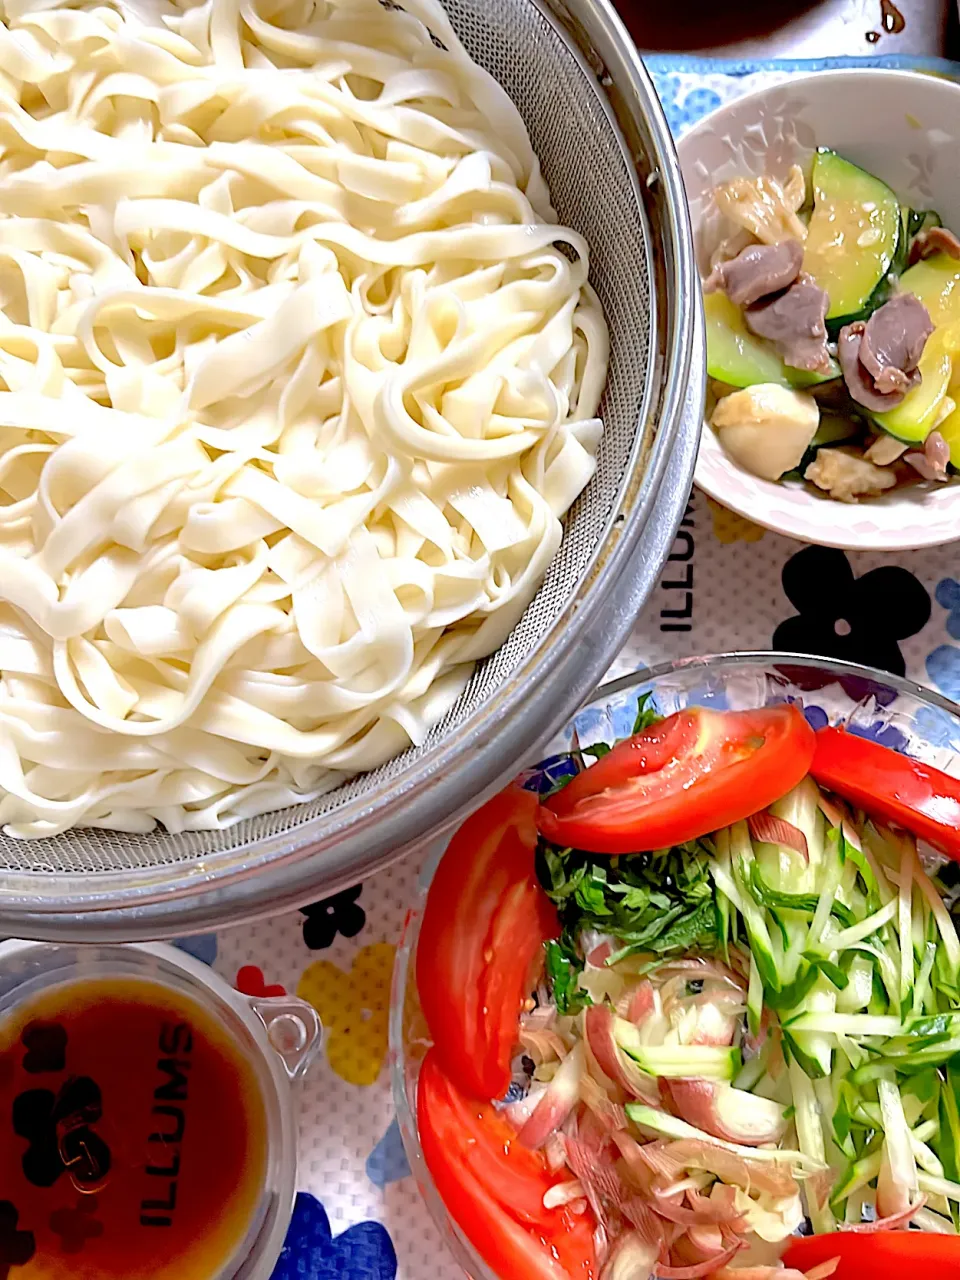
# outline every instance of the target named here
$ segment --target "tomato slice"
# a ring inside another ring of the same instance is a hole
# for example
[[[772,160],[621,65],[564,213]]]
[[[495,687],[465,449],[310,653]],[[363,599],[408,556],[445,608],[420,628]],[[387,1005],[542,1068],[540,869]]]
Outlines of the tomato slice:
[[[818,782],[872,815],[877,815],[909,830],[951,858],[960,860],[960,781],[935,768],[903,755],[890,748],[835,727],[826,727],[816,733],[816,749],[810,771]]]
[[[558,915],[537,882],[534,866],[538,796],[513,785],[490,800],[458,829],[441,861],[430,886],[417,948],[416,973],[421,1005],[445,1071],[460,1090],[485,1101],[502,1096],[510,1083],[510,1064],[517,1041],[520,1011],[536,982],[545,939],[559,935]]]
[[[543,1196],[552,1185],[569,1177],[569,1173],[549,1174],[542,1156],[517,1142],[515,1131],[490,1103],[473,1101],[462,1094],[444,1073],[435,1049],[429,1050],[421,1067],[417,1090],[418,1129],[425,1161],[444,1204],[462,1231],[496,1274],[508,1280],[594,1280],[597,1274],[593,1234],[596,1225],[592,1213],[576,1214],[568,1207],[544,1209]]]
[[[907,1270],[912,1264],[927,1268],[923,1274],[931,1280],[960,1280],[960,1239],[952,1235],[902,1230],[865,1234],[842,1232],[792,1239],[783,1259],[784,1265],[804,1271],[836,1257],[842,1260],[832,1280],[901,1280],[912,1273]]]
[[[735,712],[718,712],[695,707],[675,714],[619,744],[550,799],[539,814],[540,831],[552,842],[597,853],[620,854],[665,848],[708,833],[750,816],[783,796],[807,774],[813,754],[815,735],[796,705]]]

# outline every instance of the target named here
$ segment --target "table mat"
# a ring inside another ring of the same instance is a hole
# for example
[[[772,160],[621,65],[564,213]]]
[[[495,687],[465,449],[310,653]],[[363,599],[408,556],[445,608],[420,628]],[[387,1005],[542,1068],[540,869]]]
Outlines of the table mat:
[[[178,943],[249,993],[281,987],[313,1001],[326,1027],[326,1049],[303,1087],[300,1129],[300,1196],[274,1280],[453,1280],[463,1275],[445,1250],[410,1177],[396,1125],[387,1067],[387,1018],[391,971],[406,906],[413,898],[419,865],[414,857],[307,909]],[[805,546],[763,530],[694,492],[664,571],[644,614],[611,670],[611,676],[673,658],[727,650],[785,647],[870,663],[934,686],[960,700],[960,569],[956,545],[904,554],[850,553]],[[934,58],[827,59],[815,62],[737,62],[657,55],[646,59],[677,137],[706,113],[747,92],[810,70],[869,65],[911,66],[936,74],[958,74],[957,66]]]

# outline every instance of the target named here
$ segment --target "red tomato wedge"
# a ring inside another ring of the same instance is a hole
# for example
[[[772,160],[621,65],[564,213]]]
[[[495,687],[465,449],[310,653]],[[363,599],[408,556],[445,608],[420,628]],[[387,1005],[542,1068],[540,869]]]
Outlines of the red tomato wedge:
[[[879,816],[910,831],[953,859],[960,860],[960,781],[930,766],[905,756],[887,747],[835,727],[827,727],[816,732],[816,749],[810,772],[818,782],[872,815]]]
[[[538,796],[513,785],[489,800],[458,829],[442,858],[429,889],[417,948],[416,973],[421,1005],[443,1067],[455,1085],[465,1093],[485,1101],[502,1096],[510,1083],[510,1064],[517,1041],[521,1008],[534,986],[543,955],[543,941],[559,934],[558,916],[537,881],[534,869]]]
[[[677,713],[619,744],[542,806],[538,819],[541,833],[554,843],[598,853],[621,854],[664,848],[701,836],[754,814],[787,793],[807,774],[813,756],[815,735],[796,705],[784,705],[771,708],[723,713],[696,707]]]
[[[960,1239],[954,1236],[918,1231],[898,1230],[863,1234],[842,1232],[792,1239],[783,1259],[785,1266],[804,1271],[838,1256],[841,1261],[831,1280],[911,1280],[913,1267],[922,1268],[924,1280],[960,1280]]]
[[[515,1131],[489,1103],[473,1101],[458,1091],[444,1073],[435,1049],[430,1049],[421,1067],[417,1091],[418,1128],[425,1162],[448,1212],[494,1272],[505,1280],[595,1280],[597,1273],[593,1236],[596,1223],[591,1212],[576,1214],[568,1207],[545,1209],[542,1197],[551,1186],[570,1177],[569,1172],[551,1176],[541,1155],[517,1142]]]

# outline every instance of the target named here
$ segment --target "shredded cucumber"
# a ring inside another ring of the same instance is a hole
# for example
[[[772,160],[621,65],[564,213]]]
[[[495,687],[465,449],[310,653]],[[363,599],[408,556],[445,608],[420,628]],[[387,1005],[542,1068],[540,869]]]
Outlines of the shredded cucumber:
[[[899,993],[901,1004],[905,1003],[913,988],[914,982],[914,952],[912,943],[913,929],[912,903],[913,897],[913,852],[909,841],[905,840],[902,843],[900,869],[900,883],[898,897],[898,929],[900,940],[900,986]],[[907,945],[908,938],[912,942]]]
[[[856,1014],[824,1013],[812,1012],[799,1014],[785,1024],[794,1034],[798,1031],[805,1031],[832,1034],[842,1033],[852,1036],[879,1036],[894,1037],[904,1028],[899,1018],[892,1016],[879,1016]]]
[[[800,1150],[813,1163],[822,1167],[827,1166],[823,1124],[813,1084],[796,1060],[789,1064],[789,1077],[795,1111],[795,1122]],[[807,1213],[816,1232],[828,1232],[835,1229],[835,1219],[826,1198],[808,1190],[806,1196]]]
[[[888,1202],[887,1213],[892,1208],[896,1211],[915,1202],[919,1196],[918,1173],[909,1130],[899,1090],[893,1080],[880,1079],[877,1083],[881,1120],[884,1137],[877,1187],[878,1203],[881,1197]]]
[[[935,1195],[939,1195],[951,1201],[960,1201],[960,1184],[943,1178],[939,1178],[921,1171],[918,1175],[917,1179],[919,1190]]]
[[[925,1140],[918,1138],[916,1132],[910,1134],[910,1141],[915,1161],[920,1169],[935,1176],[944,1177],[944,1168],[942,1163],[927,1144]],[[936,1132],[936,1125],[933,1125],[933,1132]]]
[[[912,1001],[912,1010],[915,1015],[921,1013],[924,1007],[930,987],[930,980],[937,954],[937,946],[935,942],[927,942],[924,947],[924,957],[913,992]]]
[[[750,1032],[754,1036],[758,1036],[762,1018],[763,1004],[763,983],[755,957],[751,952],[748,985],[747,1001],[748,1023]]]
[[[938,1150],[946,1177],[955,1182],[960,1180],[960,1068],[952,1064],[947,1064],[938,1102],[939,1136]],[[960,1206],[951,1204],[951,1213],[955,1227],[960,1228]]]
[[[698,1078],[731,1081],[742,1066],[739,1048],[707,1045],[652,1046],[643,1043],[638,1027],[618,1017],[614,1026],[614,1034],[618,1045],[650,1076],[670,1078]]]
[[[711,874],[727,915],[724,931],[746,937],[748,1029],[756,1037],[764,1008],[778,1020],[787,1072],[778,1085],[767,1073],[768,1056],[747,1059],[737,1077],[737,1086],[788,1101],[798,1148],[810,1162],[831,1167],[834,1178],[829,1204],[807,1194],[808,1215],[817,1232],[860,1219],[862,1205],[912,1203],[922,1190],[935,1199],[943,1230],[960,1224],[960,937],[937,887],[924,870],[911,836],[876,827],[861,814],[830,827],[821,811],[817,786],[808,778],[770,811],[804,833],[808,859],[789,848],[752,840],[745,822],[714,835],[716,858]]]
[[[696,867],[711,895],[702,907],[716,918],[709,942],[687,950],[723,959],[745,989],[746,1026],[731,1044],[647,1044],[647,1035],[621,1017],[613,1024],[616,1043],[650,1078],[703,1078],[767,1100],[787,1122],[784,1150],[751,1148],[720,1140],[661,1109],[628,1102],[625,1113],[642,1135],[709,1142],[751,1160],[782,1160],[796,1172],[814,1231],[821,1232],[907,1208],[926,1195],[924,1230],[960,1231],[960,937],[938,884],[926,873],[913,838],[823,798],[809,777],[770,808],[771,815],[803,833],[785,845],[753,839],[748,822],[738,822],[697,843],[702,860]],[[635,977],[644,973],[644,939],[635,941],[622,935]],[[627,884],[622,901],[641,891]]]

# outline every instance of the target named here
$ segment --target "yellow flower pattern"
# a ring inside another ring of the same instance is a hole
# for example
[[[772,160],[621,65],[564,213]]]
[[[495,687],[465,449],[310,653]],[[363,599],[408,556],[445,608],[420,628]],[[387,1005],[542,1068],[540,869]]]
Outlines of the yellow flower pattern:
[[[707,501],[710,510],[714,535],[722,544],[730,544],[740,541],[751,543],[757,542],[764,536],[765,530],[751,521],[729,510],[708,496]]]
[[[324,1026],[327,1056],[331,1068],[346,1082],[360,1086],[370,1086],[376,1082],[387,1054],[390,989],[396,947],[388,942],[366,945],[357,952],[349,973],[329,961],[316,961],[302,973],[296,993],[314,1006]]]

